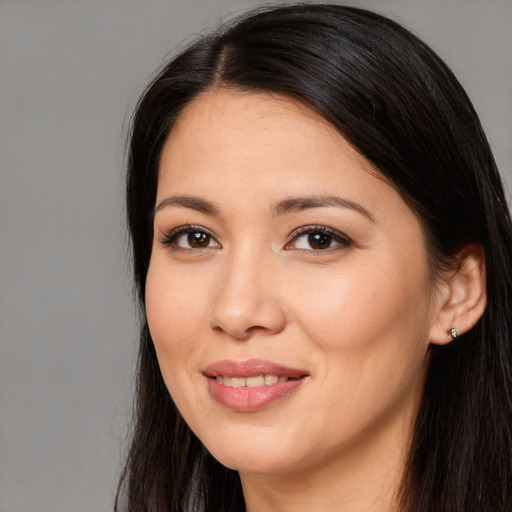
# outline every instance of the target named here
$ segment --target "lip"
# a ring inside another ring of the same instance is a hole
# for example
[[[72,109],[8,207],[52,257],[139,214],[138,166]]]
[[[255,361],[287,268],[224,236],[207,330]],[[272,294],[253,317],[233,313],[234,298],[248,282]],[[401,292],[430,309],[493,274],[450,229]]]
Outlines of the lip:
[[[203,374],[207,379],[210,396],[220,404],[232,410],[240,412],[247,412],[260,410],[296,391],[304,382],[309,375],[303,370],[289,367],[270,361],[254,359],[240,361],[226,360],[215,362],[204,369]],[[259,375],[270,375],[285,376],[292,380],[278,382],[274,384],[257,387],[229,387],[216,380],[216,376],[243,377],[253,377]]]
[[[224,376],[239,377],[254,377],[262,374],[277,375],[284,375],[291,379],[299,378],[308,375],[306,371],[299,369],[287,367],[281,364],[270,361],[257,359],[242,360],[244,361],[224,360],[216,362],[208,366],[204,369],[203,374],[208,377]]]

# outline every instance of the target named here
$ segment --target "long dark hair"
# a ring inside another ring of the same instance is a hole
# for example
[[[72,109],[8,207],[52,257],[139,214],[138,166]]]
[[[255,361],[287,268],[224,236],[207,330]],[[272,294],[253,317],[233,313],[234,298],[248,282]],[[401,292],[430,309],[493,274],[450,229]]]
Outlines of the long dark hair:
[[[483,247],[486,261],[488,305],[476,327],[445,347],[432,347],[431,362],[401,488],[402,509],[411,512],[503,512],[512,510],[512,260],[512,225],[501,182],[489,145],[469,98],[448,67],[431,49],[395,22],[371,12],[347,6],[302,4],[259,9],[193,43],[163,69],[143,94],[133,118],[129,154],[127,185],[127,211],[132,243],[135,279],[142,314],[136,402],[131,447],[120,483],[116,511],[123,497],[130,512],[243,511],[245,507],[238,474],[216,462],[186,425],[165,388],[144,314],[144,291],[152,244],[152,212],[155,204],[159,159],[163,144],[183,108],[201,92],[222,86],[251,91],[267,91],[298,99],[323,116],[396,187],[424,224],[432,266],[442,265],[463,245],[476,242]]]

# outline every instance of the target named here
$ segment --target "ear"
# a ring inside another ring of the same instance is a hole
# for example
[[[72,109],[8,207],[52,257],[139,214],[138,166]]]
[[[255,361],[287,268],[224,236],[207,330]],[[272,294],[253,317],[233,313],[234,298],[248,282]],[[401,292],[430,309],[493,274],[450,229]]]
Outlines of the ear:
[[[429,341],[434,344],[441,345],[447,344],[453,339],[450,333],[451,328],[455,329],[459,336],[470,330],[478,321],[484,312],[487,300],[486,289],[486,283],[485,260],[482,247],[478,244],[469,244],[463,248],[455,259],[458,263],[456,268],[448,271],[444,271],[439,278],[436,291],[436,309],[434,321],[431,327]]]

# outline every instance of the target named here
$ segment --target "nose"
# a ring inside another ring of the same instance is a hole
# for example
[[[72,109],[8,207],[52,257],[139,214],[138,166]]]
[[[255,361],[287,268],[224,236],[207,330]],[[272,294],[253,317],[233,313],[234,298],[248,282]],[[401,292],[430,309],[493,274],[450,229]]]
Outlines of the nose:
[[[284,329],[286,322],[286,316],[282,302],[278,296],[279,271],[269,262],[255,255],[235,255],[225,261],[216,281],[217,286],[214,294],[208,321],[210,329],[217,333],[227,335],[236,340],[246,340],[255,335],[270,335],[279,333]]]

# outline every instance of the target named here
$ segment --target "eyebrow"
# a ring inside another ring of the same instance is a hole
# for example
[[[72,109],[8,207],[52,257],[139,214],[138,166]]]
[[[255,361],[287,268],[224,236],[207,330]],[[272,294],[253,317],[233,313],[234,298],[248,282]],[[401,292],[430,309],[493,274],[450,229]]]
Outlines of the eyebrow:
[[[199,197],[193,196],[185,195],[183,196],[172,196],[164,199],[154,208],[153,216],[159,211],[168,206],[174,206],[196,210],[196,211],[210,215],[218,215],[220,212],[218,207],[212,203]]]
[[[308,209],[326,207],[338,207],[351,209],[364,216],[374,224],[375,220],[371,213],[360,204],[337,196],[323,196],[294,197],[280,201],[272,208],[272,214],[276,216],[301,211]]]
[[[364,216],[374,224],[375,220],[371,213],[360,204],[353,201],[336,196],[320,196],[293,197],[282,200],[275,204],[271,209],[272,216],[278,216],[301,211],[308,209],[327,207],[338,207],[350,209]],[[220,214],[220,208],[213,203],[197,196],[184,195],[182,196],[173,196],[163,199],[154,209],[153,216],[159,211],[166,207],[173,206],[195,210],[208,215],[217,216]]]

